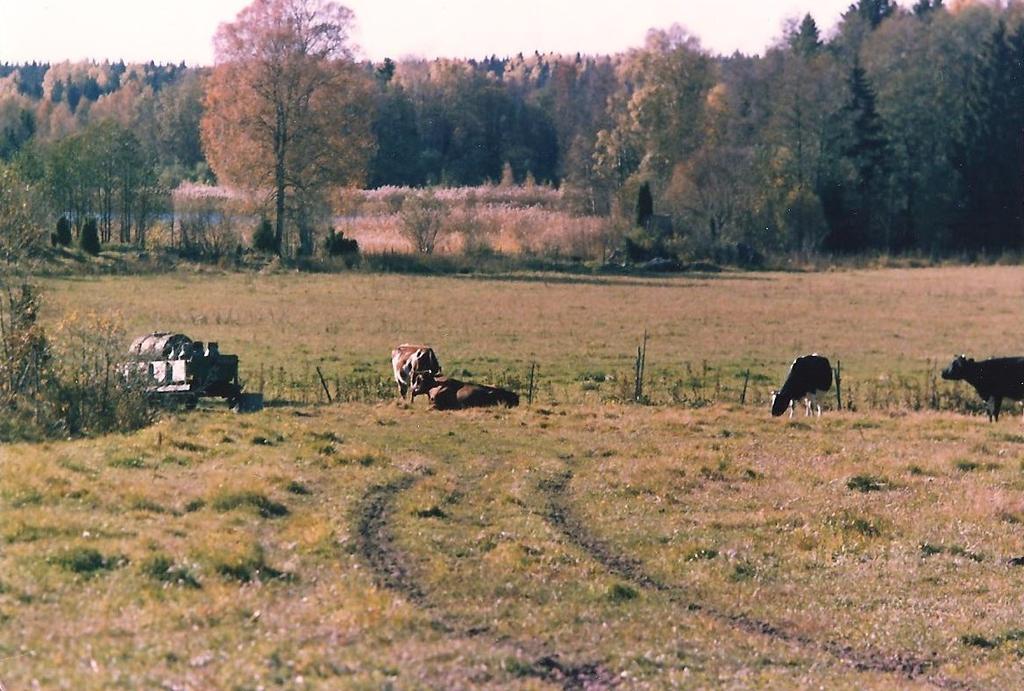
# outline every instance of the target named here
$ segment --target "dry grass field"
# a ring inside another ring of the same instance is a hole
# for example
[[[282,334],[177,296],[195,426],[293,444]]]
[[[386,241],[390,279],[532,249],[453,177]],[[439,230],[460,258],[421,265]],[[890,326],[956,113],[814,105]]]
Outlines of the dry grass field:
[[[119,312],[130,335],[156,329],[180,330],[199,340],[218,340],[225,352],[238,352],[250,388],[257,384],[262,366],[265,389],[297,381],[292,397],[317,396],[313,369],[318,363],[328,377],[357,375],[388,380],[387,354],[396,343],[422,341],[436,346],[448,371],[478,378],[522,377],[536,361],[545,393],[565,402],[611,396],[631,374],[637,346],[646,328],[650,334],[647,364],[652,399],[690,398],[695,384],[704,398],[712,398],[715,387],[731,392],[718,398],[738,401],[744,371],[751,369],[751,395],[761,402],[780,381],[794,355],[815,350],[841,361],[853,403],[866,403],[873,388],[905,377],[921,381],[962,351],[980,357],[1024,350],[1020,328],[1024,275],[1017,267],[947,268],[793,274],[726,273],[684,278],[648,278],[518,274],[503,278],[460,276],[245,274],[198,273],[116,278],[87,278],[49,281],[47,318],[54,321],[67,312]]]
[[[1024,275],[1011,266],[793,274],[730,274],[664,279],[516,276],[506,278],[201,274],[47,281],[47,323],[70,311],[119,309],[129,332],[173,328],[241,354],[245,377],[285,397],[258,414],[238,416],[215,405],[165,416],[136,434],[0,448],[0,681],[10,688],[262,688],[643,687],[1014,688],[1024,680],[1024,631],[1019,618],[1024,548],[1024,427],[1011,409],[999,424],[951,410],[916,410],[928,385],[942,409],[971,393],[927,377],[960,350],[980,356],[1023,351],[1018,333]],[[376,399],[368,382],[387,378],[389,347],[406,339],[432,342],[448,371],[520,384],[531,361],[540,364],[542,387],[532,407],[443,413]],[[856,410],[830,411],[820,419],[771,419],[765,400],[794,355],[811,350],[839,357]],[[647,327],[651,406],[622,403],[636,346]],[[362,400],[324,405],[304,382],[318,364],[343,394],[362,386]],[[746,405],[738,404],[740,373],[753,371]]]

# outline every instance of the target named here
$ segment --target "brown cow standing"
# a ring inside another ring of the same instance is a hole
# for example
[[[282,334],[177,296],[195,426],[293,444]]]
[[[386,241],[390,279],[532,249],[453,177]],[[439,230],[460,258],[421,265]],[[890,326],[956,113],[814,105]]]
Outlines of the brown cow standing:
[[[413,388],[413,394],[427,393],[434,409],[447,410],[504,405],[510,408],[519,405],[519,396],[514,392],[495,387],[468,383],[446,377],[421,374],[416,377]]]
[[[441,374],[441,366],[432,348],[424,345],[402,344],[392,350],[392,361],[394,378],[399,388],[400,395],[404,400],[417,374],[424,373],[436,376]],[[412,399],[421,392],[414,389],[411,393]]]

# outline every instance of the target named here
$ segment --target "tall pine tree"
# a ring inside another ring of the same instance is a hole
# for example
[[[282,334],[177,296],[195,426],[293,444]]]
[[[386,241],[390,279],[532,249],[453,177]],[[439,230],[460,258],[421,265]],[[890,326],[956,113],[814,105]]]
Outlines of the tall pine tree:
[[[1006,24],[1000,21],[980,58],[968,91],[969,97],[959,159],[964,195],[964,215],[957,227],[957,238],[961,246],[990,251],[1024,248],[1024,106],[1024,27],[1019,27],[1012,36],[1007,37]]]
[[[812,57],[821,49],[822,43],[819,30],[813,17],[808,12],[805,16],[798,27],[790,36],[788,41],[791,48],[794,52],[806,58]]]
[[[875,93],[862,66],[855,61],[848,78],[849,98],[837,118],[838,152],[848,165],[851,175],[845,185],[841,184],[841,196],[830,199],[826,205],[832,231],[828,244],[834,249],[842,251],[857,251],[873,246],[889,250],[894,249],[889,235],[887,213],[882,203],[888,182],[888,144],[882,120],[876,109]]]
[[[866,20],[872,29],[877,28],[882,21],[892,15],[898,7],[893,0],[859,0],[855,4],[851,4],[847,10],[847,14],[855,14]]]
[[[912,10],[915,16],[920,17],[924,17],[937,10],[944,9],[943,0],[919,0],[912,6]]]

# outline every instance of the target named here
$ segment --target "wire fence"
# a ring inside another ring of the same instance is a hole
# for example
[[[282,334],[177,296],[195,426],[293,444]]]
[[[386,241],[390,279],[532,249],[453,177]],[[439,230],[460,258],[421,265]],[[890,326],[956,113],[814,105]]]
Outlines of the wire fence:
[[[646,350],[641,351],[641,367],[608,371],[588,370],[573,373],[532,362],[524,366],[474,371],[454,370],[452,376],[516,391],[525,403],[542,405],[586,403],[634,404],[696,408],[722,404],[758,407],[770,405],[770,391],[780,386],[786,372],[767,368],[723,366],[704,360],[697,362],[684,361],[671,368],[648,365]],[[316,405],[332,403],[376,403],[399,398],[397,386],[383,361],[380,372],[343,373],[326,364],[312,361],[294,367],[256,365],[249,373],[245,390],[263,393],[269,405]],[[944,382],[939,376],[939,363],[928,362],[918,373],[881,373],[867,378],[841,371],[841,406],[845,411],[951,411],[979,414],[986,406],[969,385]],[[818,397],[824,410],[837,410],[836,385],[826,394]],[[545,374],[557,370],[555,377]]]

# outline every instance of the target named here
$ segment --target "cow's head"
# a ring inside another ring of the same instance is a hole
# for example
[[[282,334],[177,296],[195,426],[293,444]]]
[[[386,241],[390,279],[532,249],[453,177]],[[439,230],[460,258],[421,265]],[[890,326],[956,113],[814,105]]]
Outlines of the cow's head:
[[[770,393],[772,413],[773,416],[777,417],[782,415],[789,406],[790,401],[779,397],[779,391],[772,390]]]
[[[941,372],[941,377],[946,380],[962,380],[966,375],[967,370],[974,361],[973,359],[967,358],[963,353],[953,359],[950,365]]]
[[[428,371],[413,372],[411,384],[411,393],[413,397],[428,393],[430,389],[436,385],[435,373]]]

